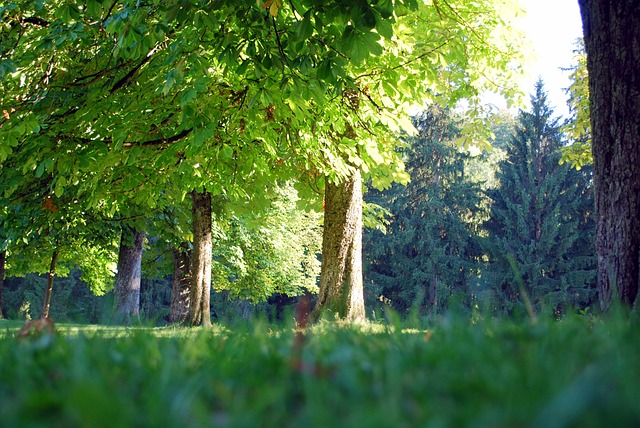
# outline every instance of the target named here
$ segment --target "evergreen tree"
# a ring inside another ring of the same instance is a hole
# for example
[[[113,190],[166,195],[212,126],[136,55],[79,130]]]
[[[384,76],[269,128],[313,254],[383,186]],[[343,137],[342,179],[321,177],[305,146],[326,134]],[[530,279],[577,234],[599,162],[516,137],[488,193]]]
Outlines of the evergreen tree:
[[[554,118],[540,79],[531,98],[531,112],[520,111],[515,132],[506,148],[507,158],[499,164],[498,178],[501,185],[488,193],[493,201],[490,220],[486,224],[489,234],[491,266],[489,277],[495,287],[499,301],[507,312],[524,302],[530,311],[545,307],[561,310],[566,304],[580,306],[589,304],[593,298],[595,275],[594,223],[592,219],[593,204],[590,173],[588,168],[578,171],[565,164],[559,164],[564,143],[558,118]]]
[[[414,123],[419,132],[418,136],[409,139],[405,154],[407,171],[411,176],[411,181],[406,187],[397,185],[384,192],[370,191],[367,199],[391,211],[393,216],[385,234],[370,230],[365,234],[365,281],[369,296],[389,303],[401,313],[418,307],[422,312],[433,313],[446,306],[454,294],[459,301],[473,296],[469,288],[470,278],[476,278],[480,254],[476,239],[478,217],[482,208],[480,183],[471,181],[466,171],[467,154],[460,152],[454,142],[459,135],[458,127],[448,111],[436,106],[414,117]]]

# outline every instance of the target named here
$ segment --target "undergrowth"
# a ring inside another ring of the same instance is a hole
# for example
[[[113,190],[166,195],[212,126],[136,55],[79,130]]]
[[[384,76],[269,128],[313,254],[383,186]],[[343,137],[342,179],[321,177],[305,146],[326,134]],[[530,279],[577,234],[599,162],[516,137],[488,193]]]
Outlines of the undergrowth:
[[[559,427],[640,426],[640,336],[635,318],[616,316],[606,320],[577,315],[560,321],[516,322],[504,319],[443,319],[427,330],[377,324],[362,327],[323,322],[303,334],[295,329],[258,322],[209,330],[177,328],[101,328],[90,326],[58,325],[56,334],[18,339],[14,336],[21,324],[0,320],[0,425],[4,427],[147,427],[413,427]]]

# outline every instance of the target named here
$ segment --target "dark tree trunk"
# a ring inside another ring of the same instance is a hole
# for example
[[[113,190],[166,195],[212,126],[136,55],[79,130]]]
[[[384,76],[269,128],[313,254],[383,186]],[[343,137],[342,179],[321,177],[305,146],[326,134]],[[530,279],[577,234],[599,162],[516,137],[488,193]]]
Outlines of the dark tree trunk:
[[[212,196],[208,191],[198,192],[194,190],[192,194],[193,228],[193,251],[191,261],[191,278],[190,301],[189,317],[191,325],[211,326],[210,311],[210,300],[212,257]]]
[[[636,0],[579,0],[583,24],[589,77],[592,141],[597,230],[596,245],[598,264],[598,286],[601,309],[606,310],[612,302],[612,293],[616,294],[615,300],[629,306],[635,305],[640,279],[640,44],[640,2]]]
[[[173,281],[171,293],[170,318],[170,323],[185,323],[189,318],[190,296],[190,287],[191,283],[190,270],[190,251],[187,243],[182,243],[179,247],[173,250]]]
[[[6,251],[0,251],[0,319],[4,318],[2,309],[3,303],[3,293],[5,273],[5,271]]]
[[[114,286],[115,292],[115,317],[118,322],[130,323],[132,317],[139,317],[141,273],[141,268],[144,238],[145,238],[145,232],[130,228],[125,227],[122,232],[118,258],[117,272]]]
[[[322,259],[320,289],[317,303],[311,317],[315,321],[325,314],[352,321],[365,321],[365,313],[363,291],[362,262],[362,181],[360,171],[356,170],[352,177],[340,184],[327,183],[325,190],[325,207],[322,252]]]
[[[59,250],[57,249],[53,252],[51,260],[50,267],[47,282],[47,287],[45,291],[44,301],[43,308],[41,316],[42,319],[48,318],[49,314],[51,299],[53,284],[54,283],[55,271]]]

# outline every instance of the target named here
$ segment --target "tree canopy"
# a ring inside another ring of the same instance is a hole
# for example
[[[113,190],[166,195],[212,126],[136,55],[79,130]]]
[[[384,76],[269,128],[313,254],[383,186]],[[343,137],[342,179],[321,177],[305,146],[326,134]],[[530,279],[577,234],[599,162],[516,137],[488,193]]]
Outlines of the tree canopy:
[[[515,5],[499,2],[428,1],[318,2],[306,0],[254,2],[248,1],[60,1],[22,0],[0,6],[0,107],[0,155],[5,197],[19,199],[23,183],[39,187],[33,205],[59,207],[67,200],[78,206],[77,217],[96,211],[99,216],[119,220],[134,218],[143,210],[168,208],[195,191],[205,191],[229,201],[266,206],[274,184],[293,179],[303,200],[320,200],[319,193],[327,180],[338,183],[358,168],[375,188],[409,180],[396,149],[398,131],[415,132],[408,116],[410,105],[427,101],[452,105],[464,98],[476,106],[482,91],[495,90],[513,98],[517,91],[513,76],[521,71],[519,41],[509,23]],[[472,122],[482,116],[470,110],[470,130],[481,130]]]

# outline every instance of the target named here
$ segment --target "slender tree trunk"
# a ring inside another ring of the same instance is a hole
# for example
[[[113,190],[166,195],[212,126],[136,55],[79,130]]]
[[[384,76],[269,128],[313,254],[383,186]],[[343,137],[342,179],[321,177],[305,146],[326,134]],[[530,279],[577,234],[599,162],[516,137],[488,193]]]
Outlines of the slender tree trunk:
[[[589,77],[590,102],[596,214],[596,247],[598,262],[597,279],[601,309],[606,310],[611,305],[612,293],[616,293],[615,299],[628,306],[635,305],[640,281],[640,48],[640,3],[636,0],[579,0],[583,24]]]
[[[192,195],[193,227],[194,242],[191,263],[191,284],[189,317],[191,325],[202,325],[206,327],[211,325],[210,308],[211,275],[212,263],[212,195],[207,191],[200,192],[193,190]]]
[[[438,293],[437,295],[439,281],[437,274],[434,273],[431,278],[427,294],[427,300],[429,307],[429,311],[435,314],[437,312],[438,298]]]
[[[187,243],[182,243],[179,247],[173,250],[173,281],[171,293],[170,316],[170,322],[175,323],[185,323],[189,318],[191,277],[190,276],[190,252]]]
[[[311,316],[313,320],[319,319],[323,314],[328,313],[339,318],[354,321],[365,321],[365,313],[363,291],[362,262],[362,181],[360,172],[357,168],[352,177],[340,184],[327,183],[325,190],[325,211],[323,235],[320,289],[317,304]]]
[[[116,278],[114,287],[116,300],[115,305],[115,316],[117,321],[121,322],[130,323],[132,317],[139,317],[142,254],[145,232],[130,228],[124,228],[121,235]]]
[[[0,319],[4,318],[2,309],[3,303],[3,293],[5,273],[6,251],[0,251]]]
[[[45,291],[44,301],[42,313],[40,319],[48,318],[49,314],[51,299],[53,284],[54,283],[55,271],[59,250],[57,249],[53,252],[51,260],[50,267],[47,282],[47,287]]]

